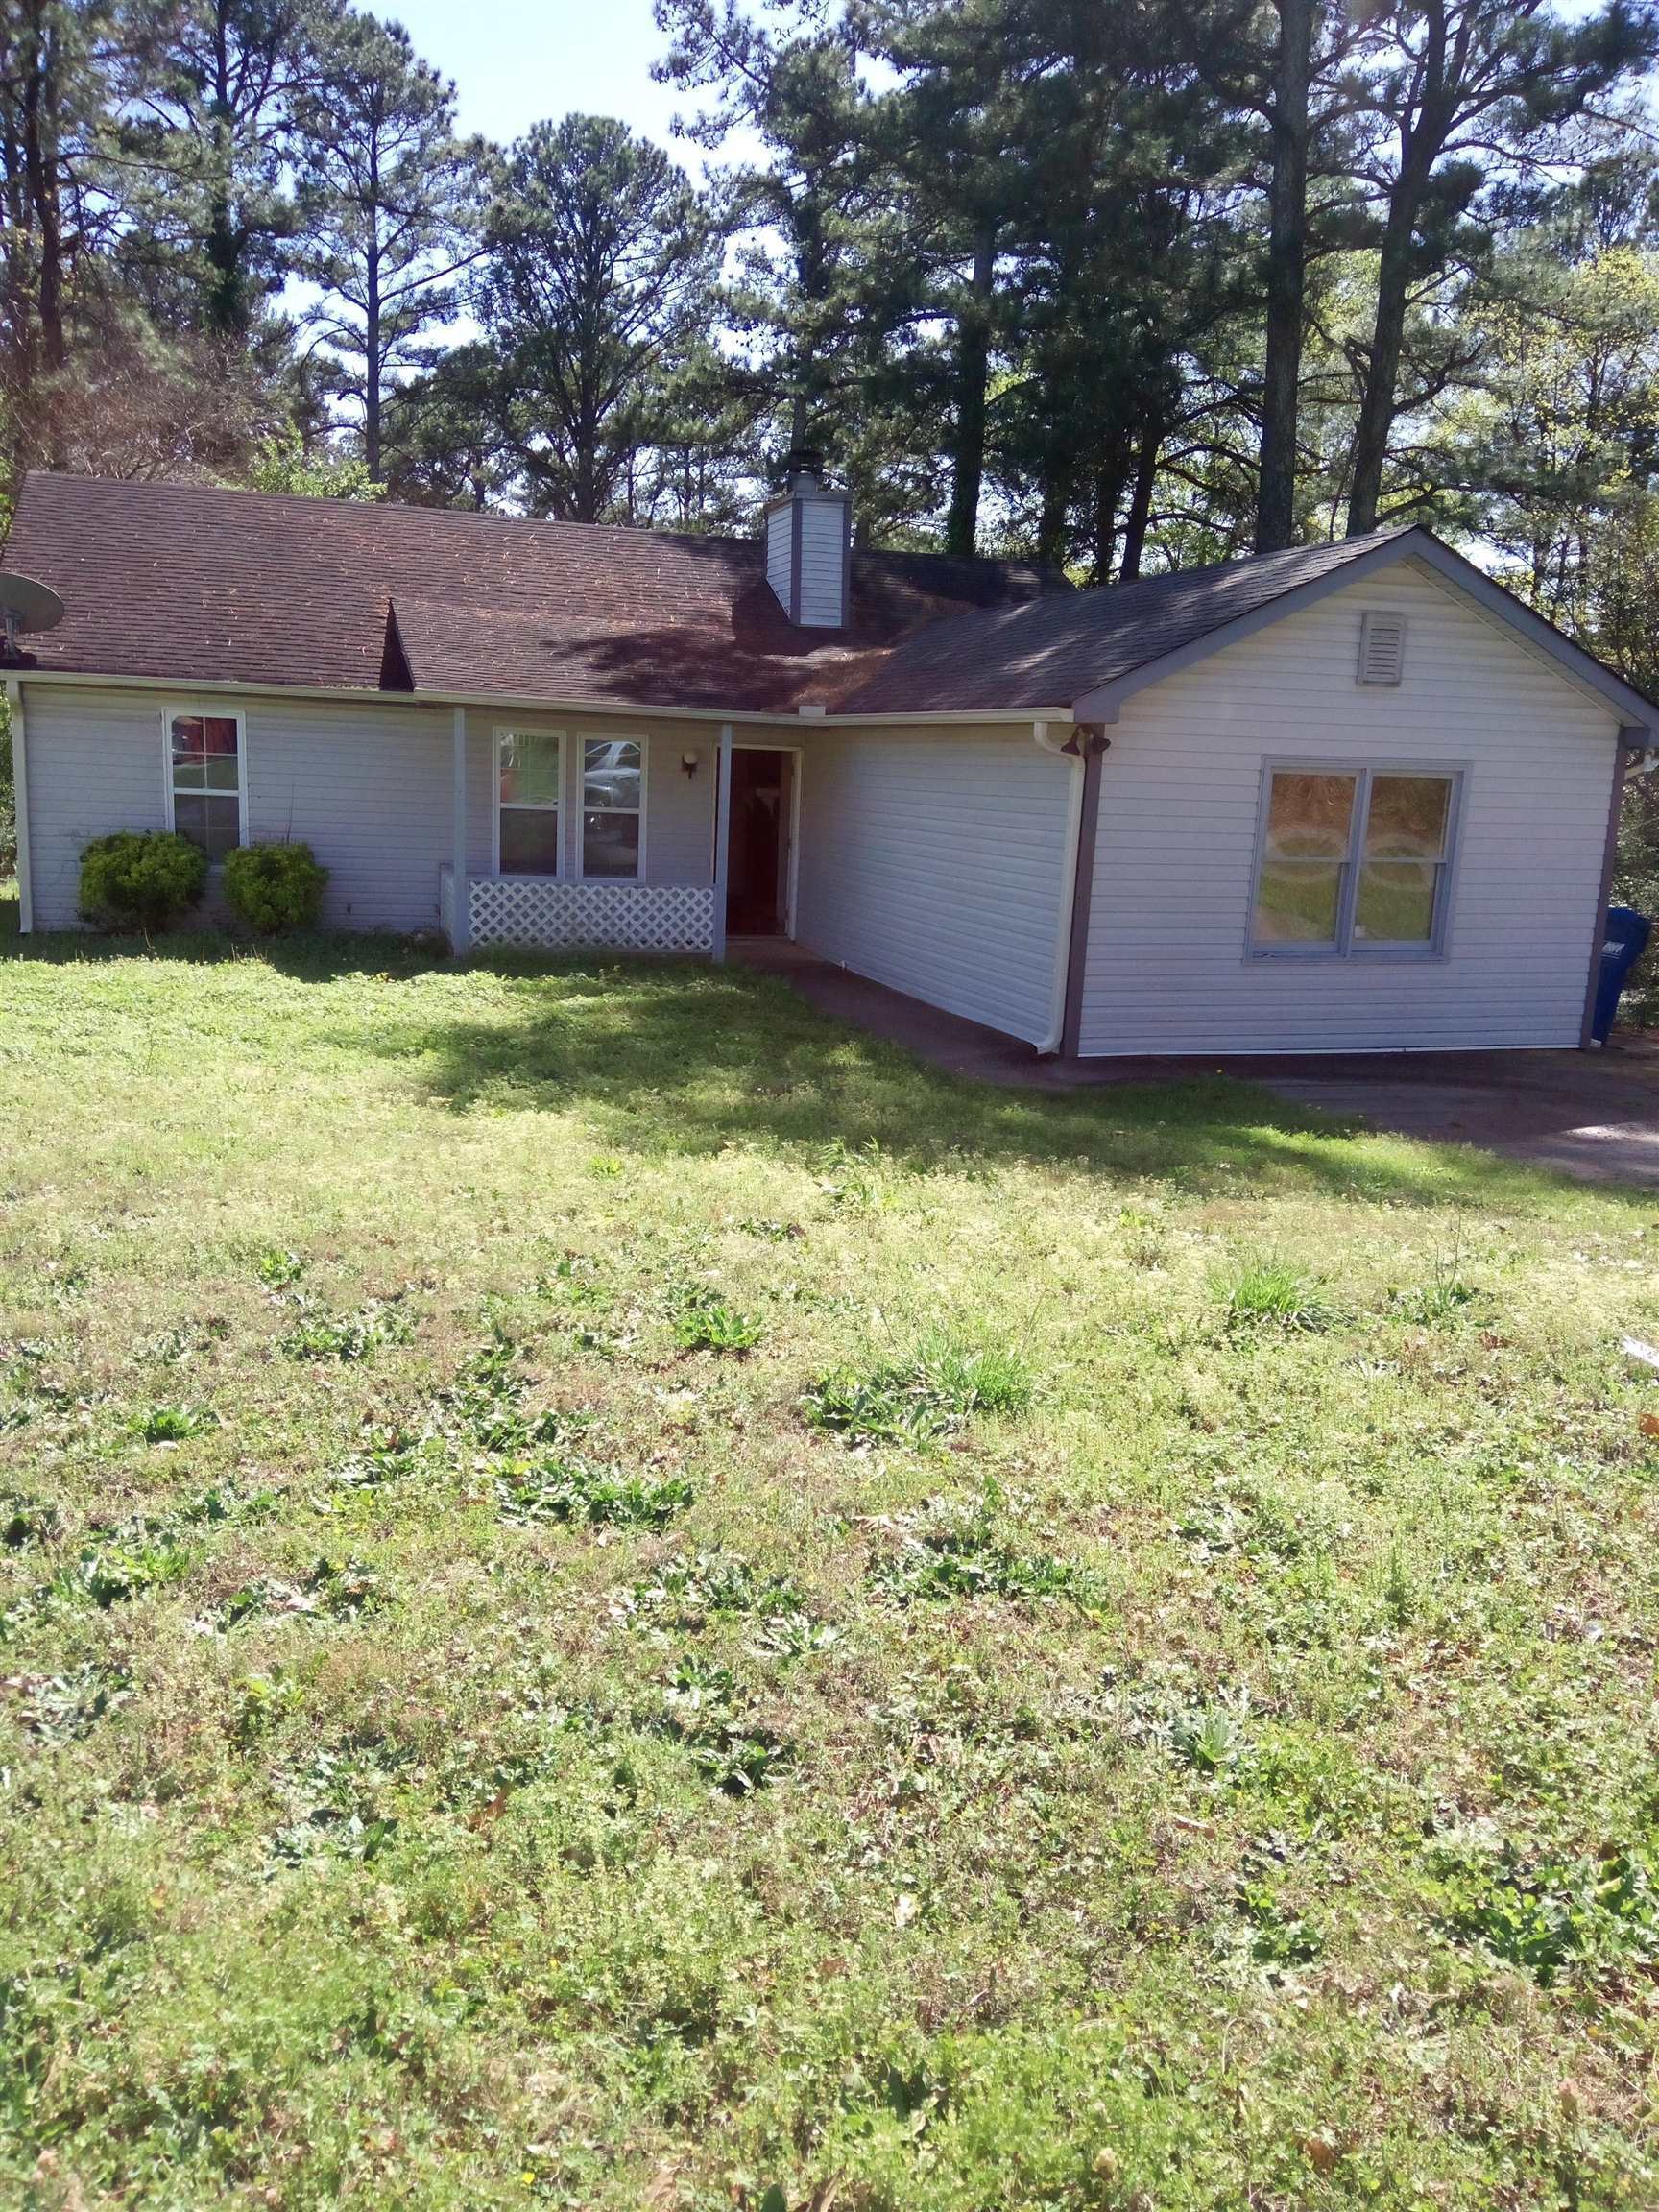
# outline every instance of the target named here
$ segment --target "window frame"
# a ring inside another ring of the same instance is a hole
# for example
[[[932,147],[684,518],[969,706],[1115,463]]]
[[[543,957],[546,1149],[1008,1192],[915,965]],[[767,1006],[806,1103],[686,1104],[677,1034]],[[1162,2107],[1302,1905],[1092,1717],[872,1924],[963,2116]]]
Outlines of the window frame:
[[[563,728],[541,728],[521,723],[501,723],[493,727],[491,759],[491,875],[501,878],[500,828],[503,805],[510,810],[529,812],[556,812],[558,819],[556,867],[552,875],[515,872],[509,880],[532,882],[560,882],[567,878],[568,830],[568,794],[566,781],[566,731]],[[558,748],[557,787],[559,795],[557,803],[503,802],[500,794],[502,740],[517,737],[555,740]]]
[[[176,830],[175,791],[172,725],[179,718],[232,720],[236,725],[238,776],[236,793],[238,815],[237,848],[249,845],[248,776],[248,737],[247,715],[243,709],[204,700],[169,700],[163,705],[160,717],[161,769],[165,828],[170,833],[182,834]],[[228,797],[228,792],[204,792],[184,795]],[[208,863],[214,871],[223,867],[223,858]]]
[[[1399,759],[1379,756],[1349,758],[1328,757],[1264,757],[1262,765],[1254,850],[1244,920],[1244,959],[1246,963],[1358,963],[1374,965],[1439,963],[1449,958],[1461,821],[1472,769],[1468,760]],[[1342,874],[1334,942],[1262,944],[1254,938],[1255,917],[1261,888],[1274,777],[1280,773],[1352,776],[1356,785],[1347,854],[1339,864]],[[1434,777],[1451,782],[1444,858],[1439,862],[1431,936],[1423,945],[1355,941],[1354,926],[1373,781],[1379,777]]]
[[[576,794],[575,824],[576,856],[574,874],[577,880],[601,884],[641,884],[647,881],[647,825],[649,771],[649,738],[638,731],[577,731],[576,734],[575,778]],[[589,744],[632,743],[639,749],[639,804],[637,809],[588,806],[586,803],[586,749]],[[589,812],[637,815],[638,826],[637,869],[633,877],[588,874],[586,859],[586,817]]]

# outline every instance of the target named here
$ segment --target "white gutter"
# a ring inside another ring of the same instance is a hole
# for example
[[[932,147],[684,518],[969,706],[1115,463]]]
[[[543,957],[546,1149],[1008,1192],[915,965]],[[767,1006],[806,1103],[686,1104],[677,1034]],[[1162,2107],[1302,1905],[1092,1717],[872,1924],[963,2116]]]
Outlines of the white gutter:
[[[1085,763],[1083,750],[1072,731],[1065,743],[1052,738],[1047,721],[1038,720],[1032,723],[1033,741],[1042,749],[1070,761],[1062,866],[1063,871],[1052,969],[1049,1026],[1035,1047],[1041,1055],[1059,1053],[1064,1040],[1065,1010],[1082,822]]]
[[[1069,722],[1069,707],[854,714],[816,713],[809,709],[770,711],[674,707],[609,698],[551,698],[539,695],[386,690],[373,686],[329,686],[126,675],[116,672],[31,667],[26,676],[27,683],[179,694],[181,684],[194,694],[279,699],[449,711],[457,708],[543,714],[615,715],[635,719],[675,720],[718,726],[728,723],[799,730],[804,720],[831,727],[1029,725],[1034,713]]]
[[[25,720],[19,681],[13,678],[6,681],[5,689],[9,711],[12,745],[19,901],[19,934],[26,935],[33,931],[33,911]]]

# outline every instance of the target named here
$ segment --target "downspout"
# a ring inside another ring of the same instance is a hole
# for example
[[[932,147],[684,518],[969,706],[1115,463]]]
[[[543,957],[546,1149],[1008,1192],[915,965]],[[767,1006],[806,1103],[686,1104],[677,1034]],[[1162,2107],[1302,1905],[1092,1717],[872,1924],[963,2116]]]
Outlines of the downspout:
[[[1077,875],[1077,854],[1083,809],[1084,762],[1073,733],[1063,744],[1052,736],[1046,721],[1033,721],[1032,739],[1040,749],[1070,761],[1062,861],[1062,878],[1053,959],[1048,1023],[1035,1047],[1041,1056],[1051,1056],[1061,1049],[1064,1028],[1067,975]]]
[[[1098,827],[1102,760],[1111,741],[1100,724],[1079,724],[1071,741],[1080,760],[1081,804],[1073,867],[1065,964],[1065,990],[1059,1051],[1067,1060],[1079,1058]]]
[[[18,888],[19,935],[28,935],[33,931],[33,907],[25,723],[21,685],[17,679],[9,679],[5,685],[12,741]]]

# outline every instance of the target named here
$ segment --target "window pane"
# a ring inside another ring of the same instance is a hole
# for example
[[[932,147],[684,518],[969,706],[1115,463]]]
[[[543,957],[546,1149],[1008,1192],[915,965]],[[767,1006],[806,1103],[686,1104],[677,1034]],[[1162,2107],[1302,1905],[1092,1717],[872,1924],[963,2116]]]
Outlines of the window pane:
[[[1436,882],[1440,868],[1432,861],[1387,861],[1367,862],[1361,868],[1356,901],[1354,934],[1356,942],[1427,945],[1432,942]]]
[[[1264,851],[1269,857],[1338,860],[1348,854],[1357,778],[1345,775],[1279,770],[1273,776]]]
[[[235,798],[186,795],[181,793],[175,797],[174,815],[176,831],[202,848],[211,860],[217,861],[239,844],[238,804]]]
[[[640,806],[641,749],[637,741],[588,740],[584,747],[584,796],[586,805],[607,808],[637,810]]]
[[[204,744],[207,754],[234,757],[237,751],[237,723],[234,717],[204,717]]]
[[[171,726],[172,747],[173,757],[176,762],[188,759],[201,760],[205,753],[205,727],[202,717],[174,717]]]
[[[204,775],[206,789],[235,793],[239,787],[238,760],[233,753],[228,756],[215,755],[210,751],[201,770],[194,772],[192,787],[201,787]],[[186,771],[181,769],[176,779],[177,782],[182,783]]]
[[[638,871],[639,825],[638,814],[588,813],[584,818],[584,874],[592,877],[636,878]]]
[[[1263,862],[1253,919],[1253,940],[1260,944],[1334,944],[1343,871],[1339,862],[1294,863],[1268,858]]]
[[[1453,781],[1447,777],[1375,775],[1372,781],[1364,848],[1367,857],[1437,860],[1444,857]]]
[[[504,874],[553,876],[559,872],[559,816],[556,810],[545,808],[519,809],[504,807],[499,814],[500,871]]]
[[[175,757],[173,771],[173,780],[175,791],[201,791],[206,787],[206,764],[201,757],[181,759]]]
[[[560,801],[559,781],[560,740],[556,734],[514,733],[502,734],[499,743],[499,797],[506,804],[556,806]]]

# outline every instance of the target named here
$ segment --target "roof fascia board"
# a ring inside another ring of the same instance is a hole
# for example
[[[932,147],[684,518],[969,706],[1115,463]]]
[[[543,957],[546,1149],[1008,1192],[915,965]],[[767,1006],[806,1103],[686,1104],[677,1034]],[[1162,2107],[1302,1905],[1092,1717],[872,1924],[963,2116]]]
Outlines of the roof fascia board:
[[[12,672],[23,684],[141,690],[177,695],[182,684],[194,693],[348,704],[406,711],[413,708],[447,712],[455,707],[541,714],[604,714],[718,725],[729,722],[800,731],[820,727],[942,726],[1006,724],[1028,728],[1034,718],[1070,726],[1072,716],[1068,707],[805,714],[797,709],[766,710],[680,707],[604,698],[550,698],[534,695],[446,692],[434,690],[391,691],[364,686],[314,686],[226,680],[208,681],[123,674],[115,672],[35,667]]]
[[[1073,720],[1116,722],[1124,700],[1258,633],[1291,613],[1308,610],[1329,596],[1404,562],[1421,562],[1512,632],[1572,681],[1619,713],[1624,724],[1659,730],[1659,709],[1461,556],[1421,528],[1413,528],[1299,586],[1245,614],[1077,698],[1070,709]]]

